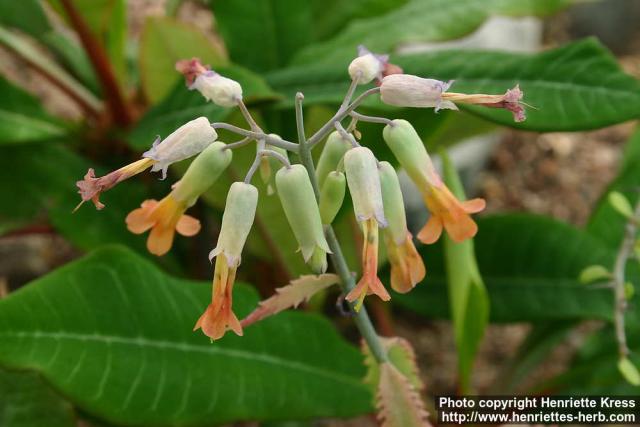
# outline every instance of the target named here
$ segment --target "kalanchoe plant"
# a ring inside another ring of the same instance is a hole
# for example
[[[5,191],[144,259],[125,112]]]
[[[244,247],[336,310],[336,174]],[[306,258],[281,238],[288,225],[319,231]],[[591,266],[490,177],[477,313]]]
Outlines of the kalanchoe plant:
[[[484,200],[460,201],[451,193],[438,174],[422,142],[409,122],[362,115],[356,111],[365,99],[379,94],[382,101],[390,105],[456,109],[457,102],[503,108],[513,112],[515,121],[525,120],[518,86],[502,95],[465,94],[447,92],[452,83],[403,74],[399,68],[388,63],[388,55],[375,55],[362,46],[348,68],[351,84],[340,107],[333,117],[309,138],[303,133],[302,94],[296,95],[296,112],[299,142],[290,142],[261,130],[243,103],[241,85],[205,67],[196,59],[179,61],[176,67],[184,76],[190,89],[198,90],[206,99],[224,107],[238,107],[251,129],[244,129],[225,123],[210,123],[204,116],[185,124],[163,140],[157,139],[142,159],[100,178],[95,178],[92,170],[77,184],[83,202],[92,199],[99,210],[103,207],[97,197],[118,183],[148,168],[162,171],[164,177],[169,164],[197,155],[184,176],[162,201],[146,200],[126,218],[128,229],[136,234],[152,229],[147,245],[151,254],[162,255],[170,249],[175,231],[186,236],[194,235],[200,228],[198,220],[183,214],[232,162],[232,150],[256,141],[256,156],[243,181],[234,183],[229,190],[220,233],[210,259],[215,258],[212,301],[195,326],[213,340],[223,337],[228,329],[242,336],[242,327],[232,308],[232,290],[243,247],[250,232],[259,199],[258,189],[250,183],[259,168],[264,181],[271,180],[271,158],[282,165],[275,174],[275,187],[303,257],[313,273],[322,274],[327,268],[327,253],[331,258],[343,291],[355,312],[355,320],[374,359],[383,366],[388,362],[387,350],[373,328],[363,304],[366,295],[375,294],[385,301],[391,298],[378,275],[378,235],[381,228],[391,263],[391,287],[405,294],[424,278],[426,270],[407,228],[402,196],[396,172],[390,163],[379,162],[371,149],[360,145],[354,137],[358,120],[385,124],[382,134],[392,152],[422,193],[431,217],[417,237],[423,243],[434,243],[445,229],[456,243],[471,238],[477,233],[477,226],[469,215],[485,208]],[[356,218],[363,232],[362,275],[356,286],[331,225],[342,203],[348,186]],[[308,279],[300,279],[271,299],[246,324],[281,310],[283,300],[294,306],[314,293]],[[244,137],[241,141],[226,145],[218,141],[216,129],[225,129]],[[327,135],[327,140],[316,168],[310,154]],[[375,81],[379,84],[353,98],[357,86]],[[291,164],[286,152],[296,153],[302,164]],[[393,374],[406,383],[402,387],[414,387],[394,367]],[[324,274],[318,281],[329,287],[335,280]],[[345,129],[341,123],[350,118],[352,123]],[[384,397],[390,390],[385,389],[377,393]],[[406,405],[416,406],[414,399]],[[301,292],[294,291],[297,282]]]

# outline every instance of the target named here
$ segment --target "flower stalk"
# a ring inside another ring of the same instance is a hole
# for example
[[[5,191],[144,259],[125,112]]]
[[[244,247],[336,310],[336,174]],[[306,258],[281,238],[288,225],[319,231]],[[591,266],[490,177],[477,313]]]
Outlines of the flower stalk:
[[[640,219],[640,200],[634,208],[633,215],[627,221],[625,227],[624,236],[616,257],[613,270],[614,298],[615,298],[614,311],[614,317],[615,333],[619,356],[620,360],[628,357],[630,351],[628,347],[625,330],[625,312],[627,308],[627,298],[625,290],[626,284],[625,273],[627,261],[633,256],[633,251]]]
[[[303,93],[296,93],[296,120],[299,143],[299,154],[301,163],[307,170],[317,199],[319,200],[320,193],[315,171],[315,166],[311,154],[311,143],[305,138],[302,105]],[[340,278],[340,283],[344,293],[352,291],[355,287],[355,280],[348,266],[339,242],[332,227],[329,225],[325,227],[325,236],[332,253],[329,255],[336,272]],[[382,363],[388,360],[387,354],[373,325],[364,306],[354,316],[354,321],[359,331],[378,363]],[[337,113],[321,130],[325,129],[323,134],[318,131],[314,136],[320,134],[320,139],[333,128],[333,124],[338,121],[338,117],[345,118]]]

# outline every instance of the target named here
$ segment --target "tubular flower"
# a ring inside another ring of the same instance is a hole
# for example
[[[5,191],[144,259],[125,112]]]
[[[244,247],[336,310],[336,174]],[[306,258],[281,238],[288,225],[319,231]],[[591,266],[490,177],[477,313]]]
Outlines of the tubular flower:
[[[104,176],[96,178],[93,167],[89,169],[82,180],[76,183],[82,200],[74,210],[75,211],[85,202],[91,200],[94,204],[97,210],[102,210],[105,206],[99,199],[101,193],[110,189],[119,183],[137,174],[142,172],[154,164],[152,159],[144,158],[123,167]]]
[[[232,292],[237,268],[241,262],[241,253],[254,220],[258,199],[258,190],[254,186],[241,182],[235,182],[230,188],[226,201],[225,211],[223,216],[221,229],[216,247],[209,254],[210,259],[216,256],[213,284],[212,301],[201,316],[194,327],[194,331],[201,328],[205,334],[213,340],[221,339],[229,328],[239,336],[243,334],[242,328],[238,319],[232,310]]]
[[[323,188],[325,180],[330,172],[337,170],[340,163],[347,151],[352,148],[352,144],[338,132],[334,130],[328,137],[324,147],[320,155],[316,169],[316,177],[320,188]]]
[[[185,124],[176,130],[163,140],[158,137],[149,150],[143,153],[143,157],[150,159],[154,161],[152,171],[162,171],[162,179],[166,179],[167,169],[171,164],[191,157],[199,153],[217,139],[217,134],[205,117],[200,117]]]
[[[381,100],[390,105],[405,107],[424,107],[429,108],[458,110],[456,103],[479,105],[492,108],[502,108],[512,111],[514,122],[521,122],[525,120],[525,111],[521,101],[523,94],[518,85],[508,90],[502,95],[470,94],[447,92],[453,81],[445,82],[432,79],[427,79],[412,75],[404,74],[394,74],[383,77],[380,88]]]
[[[421,242],[429,244],[437,241],[444,227],[455,242],[460,242],[475,235],[478,227],[468,214],[479,212],[485,208],[485,202],[482,198],[461,202],[450,192],[437,173],[429,156],[422,142],[411,124],[404,120],[394,120],[384,128],[383,135],[385,141],[395,156],[422,193],[423,198],[427,207],[431,213],[430,219],[417,236]]]
[[[321,189],[320,195],[319,206],[322,224],[326,225],[331,224],[342,206],[345,194],[346,180],[343,172],[334,171],[328,174]]]
[[[383,78],[380,88],[380,93],[382,101],[386,104],[403,107],[417,107],[441,109],[450,109],[457,110],[457,107],[450,101],[443,100],[442,95],[451,85],[452,81],[447,82],[431,79],[422,78],[417,76],[405,74],[392,74]]]
[[[442,95],[443,99],[453,102],[477,105],[493,108],[503,108],[511,112],[515,122],[521,122],[525,120],[526,116],[524,108],[521,102],[523,94],[518,85],[513,88],[508,90],[502,95],[470,94],[466,94],[447,92]]]
[[[221,142],[215,142],[202,152],[191,164],[181,180],[174,187],[170,194],[158,202],[154,200],[147,200],[142,203],[141,207],[131,212],[126,218],[126,223],[129,230],[137,235],[152,229],[146,244],[150,253],[160,256],[168,252],[172,245],[175,231],[184,236],[194,236],[200,229],[200,224],[198,220],[183,213],[196,202],[198,197],[209,188],[231,161],[232,155],[230,150],[224,150],[225,144]]]
[[[390,296],[377,276],[378,258],[378,225],[385,227],[387,223],[384,213],[379,174],[377,170],[377,163],[372,151],[365,147],[359,147],[349,150],[344,157],[344,164],[348,186],[352,199],[357,220],[361,224],[364,236],[362,259],[362,277],[356,286],[345,298],[351,302],[357,301],[355,308],[357,312],[361,307],[365,296],[372,293],[377,295],[383,300],[389,300]]]
[[[325,237],[319,209],[308,173],[304,166],[297,164],[290,167],[283,167],[276,174],[276,185],[281,203],[286,216],[296,238],[305,261],[316,274],[324,273],[327,267],[326,254],[331,252]]]
[[[385,71],[389,56],[374,54],[361,44],[358,48],[358,57],[353,60],[348,67],[348,71],[351,78],[359,84],[366,84],[375,79],[382,80],[383,72]]]
[[[407,228],[404,203],[398,178],[394,168],[387,162],[380,162],[379,169],[385,216],[388,222],[388,226],[384,231],[384,239],[391,267],[391,285],[394,290],[401,293],[407,293],[418,283],[423,280],[426,274],[425,266],[412,241],[412,236]]]

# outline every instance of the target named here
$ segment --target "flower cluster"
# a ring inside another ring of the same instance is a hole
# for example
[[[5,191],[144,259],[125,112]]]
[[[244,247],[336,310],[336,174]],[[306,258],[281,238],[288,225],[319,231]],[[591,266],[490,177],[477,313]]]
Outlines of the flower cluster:
[[[222,107],[238,107],[251,127],[250,131],[222,123],[211,123],[203,116],[185,124],[163,139],[159,137],[141,159],[97,179],[92,168],[77,185],[83,202],[92,200],[98,209],[105,207],[99,200],[100,195],[120,182],[149,168],[153,171],[161,171],[163,180],[170,164],[196,156],[182,177],[162,200],[146,200],[126,217],[126,225],[131,232],[139,234],[150,230],[147,245],[150,252],[159,256],[170,251],[176,230],[182,236],[192,236],[200,230],[200,222],[185,213],[225,170],[232,161],[234,148],[255,141],[257,147],[255,160],[244,180],[232,184],[228,193],[220,231],[215,247],[208,256],[215,260],[212,300],[194,327],[213,339],[220,339],[228,329],[242,336],[242,327],[232,308],[233,286],[243,249],[253,224],[259,199],[259,190],[250,183],[257,169],[268,186],[268,193],[276,192],[303,259],[313,273],[322,275],[328,268],[327,255],[334,256],[326,235],[341,208],[348,188],[353,205],[354,214],[363,234],[360,278],[355,287],[349,289],[346,298],[358,311],[367,295],[374,294],[383,300],[390,300],[390,295],[378,275],[378,245],[381,232],[391,267],[391,288],[405,294],[425,278],[426,269],[408,229],[402,193],[396,171],[391,163],[377,160],[373,151],[359,143],[355,137],[358,119],[385,124],[382,137],[400,165],[420,190],[431,216],[416,238],[426,244],[435,242],[445,229],[453,241],[458,242],[475,236],[478,227],[469,214],[480,212],[486,204],[482,199],[459,201],[450,191],[439,176],[425,147],[416,131],[408,121],[363,116],[355,111],[364,96],[379,93],[382,102],[395,106],[457,109],[456,104],[463,103],[505,109],[512,112],[516,121],[524,120],[524,110],[521,104],[522,93],[517,86],[502,95],[464,94],[448,92],[452,83],[405,74],[400,67],[388,62],[388,55],[376,55],[361,47],[348,69],[352,84],[340,110],[319,132],[298,144],[284,140],[277,135],[262,133],[244,104],[240,84],[205,67],[196,59],[180,61],[175,67],[185,76],[188,87],[201,93],[204,98]],[[313,148],[327,136],[315,170],[307,164],[290,164],[287,151],[299,153]],[[246,137],[241,141],[228,145],[218,140],[217,128],[223,128]],[[375,81],[377,86],[352,102],[351,97],[357,86]],[[346,130],[340,122],[350,116],[352,121]],[[272,167],[276,169],[272,188]]]

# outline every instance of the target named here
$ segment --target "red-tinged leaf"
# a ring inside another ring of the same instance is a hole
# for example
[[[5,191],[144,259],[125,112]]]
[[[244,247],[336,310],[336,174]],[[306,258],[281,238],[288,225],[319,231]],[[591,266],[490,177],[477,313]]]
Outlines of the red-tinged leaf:
[[[380,379],[377,394],[378,419],[381,427],[429,427],[432,425],[427,421],[428,414],[419,393],[406,376],[405,376],[392,364],[387,362],[380,364]]]
[[[314,294],[335,284],[339,283],[339,277],[334,274],[323,274],[318,276],[312,275],[304,275],[296,279],[291,281],[289,285],[277,289],[275,294],[269,298],[261,302],[257,308],[244,319],[240,322],[243,327],[248,326],[258,321],[292,307],[295,308],[301,303],[309,300]]]

